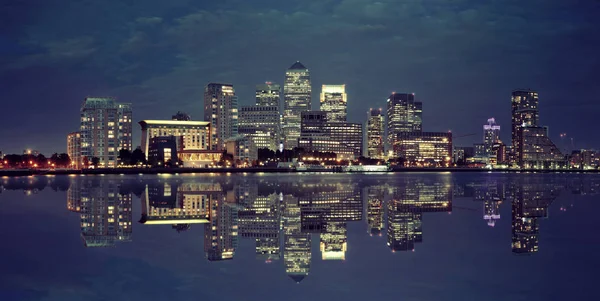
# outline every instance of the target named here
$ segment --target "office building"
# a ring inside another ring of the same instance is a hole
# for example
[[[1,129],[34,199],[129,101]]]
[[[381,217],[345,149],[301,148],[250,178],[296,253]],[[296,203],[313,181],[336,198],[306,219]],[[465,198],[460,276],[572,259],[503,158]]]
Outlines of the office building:
[[[473,157],[475,153],[474,147],[463,147],[455,146],[453,152],[453,159],[455,164],[457,164],[461,165],[466,163],[468,159]]]
[[[394,152],[397,156],[405,159],[405,165],[410,166],[450,166],[452,155],[452,133],[446,132],[400,132],[394,145]]]
[[[345,91],[345,85],[322,85],[322,90],[320,96],[320,110],[328,113],[328,120],[332,122],[345,122],[347,119],[347,95]]]
[[[368,115],[366,129],[367,135],[366,139],[367,143],[367,157],[377,159],[383,159],[385,154],[384,151],[384,118],[381,109],[370,109]]]
[[[526,125],[517,128],[516,145],[517,145],[516,158],[517,163],[521,168],[530,169],[546,169],[565,168],[567,165],[566,158],[548,136],[548,130],[544,127]]]
[[[202,121],[164,120],[144,120],[139,122],[142,131],[141,148],[148,157],[149,151],[150,139],[157,137],[175,136],[178,140],[178,157],[186,167],[200,167],[211,164],[220,160],[221,151],[211,151],[211,126],[210,122]]]
[[[287,70],[285,75],[284,92],[283,131],[285,149],[292,149],[298,146],[298,138],[300,137],[301,125],[301,114],[302,112],[311,110],[311,82],[309,70],[300,62],[296,62]]]
[[[102,97],[89,97],[84,100],[81,109],[81,121],[80,130],[81,152],[81,160],[91,162],[94,157],[99,158],[99,167],[116,167],[118,163],[118,154],[121,149],[132,151],[132,115],[131,104],[121,103],[117,103],[114,98]]]
[[[179,144],[182,137],[170,136],[158,136],[150,139],[149,147],[148,152],[148,162],[152,165],[158,165],[163,166],[168,164],[172,166],[178,165],[179,160],[178,157],[178,151],[180,148]]]
[[[398,134],[402,132],[422,132],[422,104],[420,101],[416,101],[414,93],[394,93],[387,99],[387,117],[386,115],[388,144],[389,148],[392,149],[398,137]]]
[[[273,107],[277,107],[277,111],[279,112],[280,104],[280,98],[281,90],[280,85],[270,82],[266,82],[265,84],[261,84],[256,86],[256,105],[258,106]]]
[[[249,137],[248,138],[240,135],[233,137],[226,140],[226,149],[227,153],[233,155],[233,160],[238,164],[242,164],[251,165],[254,161],[258,160],[258,155],[257,148],[253,142]]]
[[[329,115],[325,112],[321,111],[308,111],[302,113],[301,134],[298,145],[306,151],[332,152],[337,154],[338,158],[343,159],[353,159],[362,156],[362,143],[363,137],[361,124],[345,122],[330,122],[328,119]]]
[[[205,87],[204,96],[204,121],[211,123],[211,133],[210,138],[211,150],[220,151],[225,150],[225,141],[229,138],[236,136],[238,133],[238,100],[233,85],[229,84],[210,83]]]
[[[74,132],[67,135],[67,153],[71,161],[71,168],[75,169],[79,169],[84,168],[83,163],[81,156],[81,136],[80,132]]]
[[[239,113],[239,123],[238,130],[239,134],[250,138],[258,149],[269,149],[273,151],[277,150],[281,141],[280,134],[280,119],[279,108],[276,106],[261,106],[258,105],[254,106],[242,106]]]

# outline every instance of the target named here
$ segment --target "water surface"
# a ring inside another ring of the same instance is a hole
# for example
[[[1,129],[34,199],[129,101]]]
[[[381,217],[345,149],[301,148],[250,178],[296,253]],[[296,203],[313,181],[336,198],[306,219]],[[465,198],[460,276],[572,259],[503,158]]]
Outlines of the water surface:
[[[26,177],[0,179],[0,221],[2,244],[0,254],[0,300],[409,300],[598,300],[596,287],[600,248],[598,229],[600,202],[600,175],[403,173],[397,174],[279,174],[238,175]]]

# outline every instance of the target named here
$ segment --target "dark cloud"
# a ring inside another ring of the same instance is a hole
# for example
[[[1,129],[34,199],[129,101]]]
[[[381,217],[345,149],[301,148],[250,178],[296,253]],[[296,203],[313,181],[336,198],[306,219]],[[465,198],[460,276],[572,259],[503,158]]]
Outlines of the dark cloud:
[[[315,95],[322,83],[346,83],[349,94],[349,114],[352,121],[363,122],[367,108],[384,106],[386,97],[393,91],[415,92],[424,102],[425,130],[452,130],[463,133],[479,132],[486,119],[494,115],[506,130],[509,126],[509,94],[513,88],[531,88],[540,90],[543,122],[555,129],[551,134],[565,131],[576,134],[580,126],[594,121],[571,117],[555,118],[564,103],[583,106],[597,102],[598,89],[594,75],[600,66],[597,54],[600,49],[599,24],[594,13],[600,10],[599,1],[436,0],[372,1],[368,0],[276,1],[271,0],[206,2],[185,0],[130,2],[131,1],[9,1],[3,7],[0,52],[8,54],[1,59],[0,78],[15,81],[18,74],[21,84],[5,89],[0,96],[11,110],[23,114],[17,103],[59,102],[64,106],[49,109],[46,113],[63,113],[73,129],[77,129],[78,107],[83,97],[91,94],[112,95],[134,104],[136,119],[169,117],[164,112],[187,110],[194,116],[201,116],[203,86],[209,81],[226,81],[235,85],[242,104],[252,103],[254,84],[268,80],[282,82],[284,70],[296,60],[301,60],[311,69]],[[51,151],[62,149],[66,127],[50,128],[54,142],[40,142],[39,148]],[[26,76],[43,67],[53,82],[64,80],[67,91],[48,87],[43,76]],[[17,126],[18,137],[36,137],[34,119],[30,125]],[[600,146],[580,131],[582,147]],[[6,137],[12,123],[0,120],[0,136]],[[4,147],[16,150],[21,148],[27,138],[21,138]],[[86,85],[75,79],[92,80]],[[25,87],[36,87],[35,91],[24,91]],[[505,129],[504,140],[510,137]]]

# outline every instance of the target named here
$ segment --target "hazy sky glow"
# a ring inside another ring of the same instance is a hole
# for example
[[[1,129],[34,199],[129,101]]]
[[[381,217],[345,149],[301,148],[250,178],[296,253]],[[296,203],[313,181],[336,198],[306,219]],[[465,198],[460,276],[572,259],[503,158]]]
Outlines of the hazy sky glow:
[[[317,100],[321,84],[347,84],[349,121],[364,122],[369,107],[383,107],[390,92],[414,92],[423,103],[424,131],[452,130],[458,135],[473,133],[478,135],[455,140],[455,145],[465,145],[481,139],[482,125],[493,116],[502,127],[502,140],[510,142],[510,92],[515,88],[530,88],[540,91],[541,123],[550,126],[550,134],[559,144],[558,135],[563,131],[573,138],[577,147],[600,147],[595,129],[600,111],[598,76],[600,45],[599,0],[485,0],[382,0],[378,1],[356,0],[240,0],[230,1],[154,0],[138,1],[46,0],[5,0],[0,2],[0,151],[11,153],[30,147],[48,153],[66,150],[66,133],[78,130],[79,108],[85,96],[112,96],[134,105],[134,120],[169,117],[178,110],[188,111],[194,119],[201,119],[203,86],[212,81],[233,82],[242,105],[254,103],[254,86],[267,80],[282,83],[285,70],[298,59],[311,70],[313,81],[313,99]],[[133,145],[139,145],[139,128],[136,124]]]

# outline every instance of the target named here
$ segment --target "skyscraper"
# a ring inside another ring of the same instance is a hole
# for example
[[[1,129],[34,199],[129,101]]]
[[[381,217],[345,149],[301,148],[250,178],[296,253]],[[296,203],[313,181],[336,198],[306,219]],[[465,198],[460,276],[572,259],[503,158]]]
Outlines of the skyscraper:
[[[529,90],[513,90],[511,99],[512,109],[511,111],[512,115],[512,146],[515,151],[519,149],[518,129],[523,126],[539,126],[539,112],[538,105],[539,101],[537,92]]]
[[[347,95],[345,91],[345,85],[322,85],[322,91],[320,95],[320,107],[321,111],[325,111],[329,115],[328,119],[332,122],[345,122],[347,119]]]
[[[131,104],[123,103],[117,103],[113,98],[105,97],[89,97],[84,100],[81,109],[81,124],[80,129],[81,151],[81,159],[91,161],[96,156],[99,160],[99,166],[104,167],[116,167],[119,150],[124,149],[132,151],[132,115]]]
[[[382,159],[384,155],[384,120],[381,109],[370,109],[368,116],[367,123],[367,156],[370,158]]]
[[[553,143],[549,137],[547,128],[539,125],[538,93],[530,90],[516,90],[512,92],[511,104],[512,102],[512,151],[514,152],[511,156],[516,164],[522,168],[558,168],[566,165],[564,157],[557,146]]]
[[[310,72],[303,64],[298,61],[291,66],[286,72],[285,76],[284,91],[284,100],[283,125],[284,147],[287,149],[297,147],[300,134],[301,122],[301,112],[311,110],[311,89]]]
[[[405,132],[422,132],[422,102],[416,101],[414,93],[394,93],[387,100],[387,139],[389,149],[391,150],[397,140],[398,133]]]
[[[264,84],[260,84],[256,86],[256,106],[273,106],[277,107],[279,112],[280,102],[280,96],[281,90],[280,85],[271,82],[267,82]]]
[[[232,84],[209,83],[205,88],[204,97],[204,121],[209,121],[211,124],[211,150],[225,150],[225,140],[238,135],[238,99]]]

